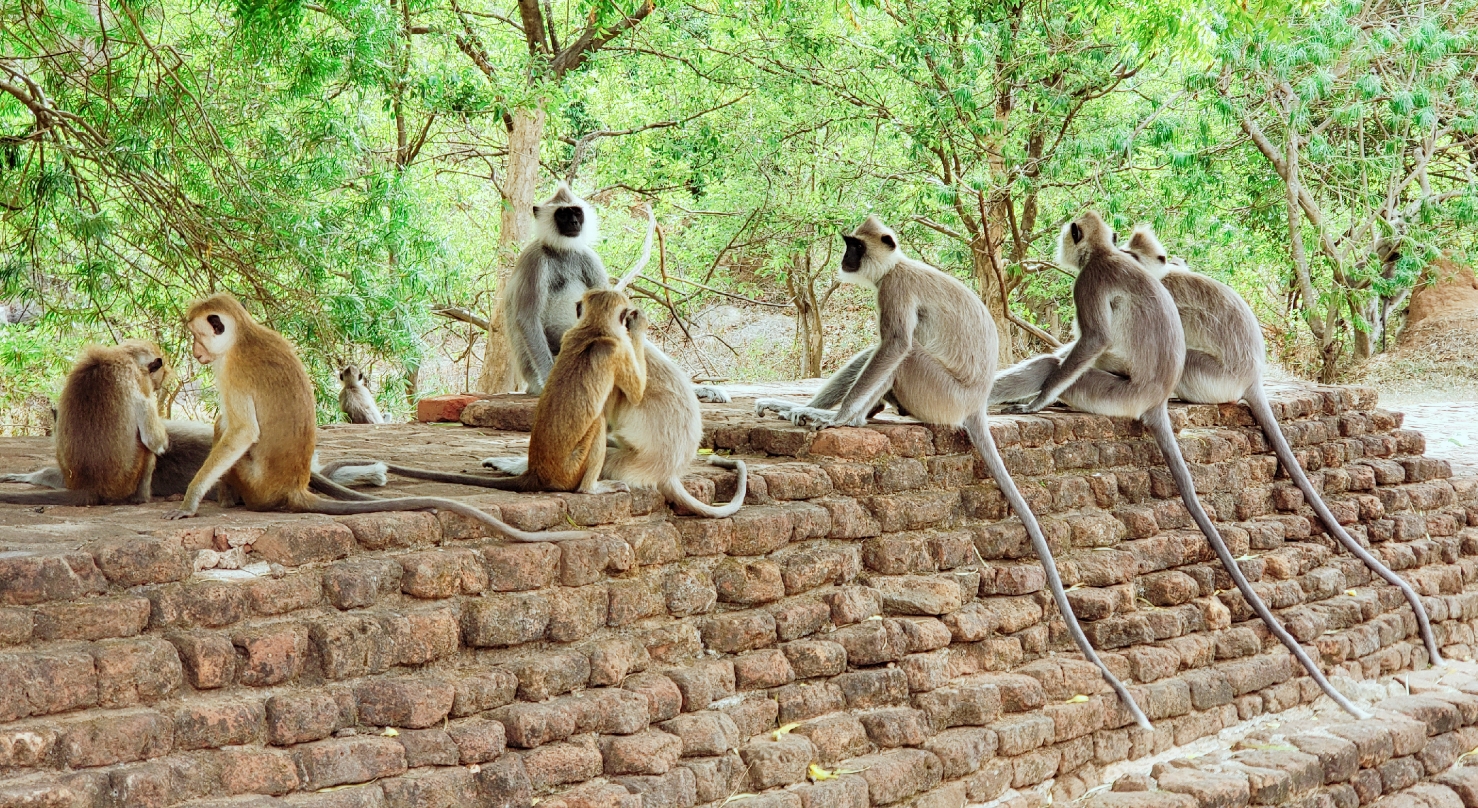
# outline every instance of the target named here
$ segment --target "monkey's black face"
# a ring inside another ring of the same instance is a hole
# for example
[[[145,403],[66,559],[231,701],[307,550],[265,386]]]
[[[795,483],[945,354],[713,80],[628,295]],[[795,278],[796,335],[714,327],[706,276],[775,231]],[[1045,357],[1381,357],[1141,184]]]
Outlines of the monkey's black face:
[[[862,260],[866,252],[864,241],[849,235],[843,236],[846,247],[841,263],[841,269],[845,272],[856,272],[860,269]]]
[[[556,209],[554,213],[554,220],[556,228],[560,235],[569,238],[578,237],[582,232],[584,221],[584,212],[582,207],[576,206],[564,206]]]

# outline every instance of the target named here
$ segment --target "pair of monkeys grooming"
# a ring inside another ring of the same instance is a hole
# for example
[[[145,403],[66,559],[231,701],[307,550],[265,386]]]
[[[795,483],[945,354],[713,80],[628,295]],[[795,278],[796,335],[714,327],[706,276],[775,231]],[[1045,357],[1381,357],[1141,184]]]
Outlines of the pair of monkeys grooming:
[[[1030,536],[1070,635],[1088,659],[1096,663],[1141,726],[1149,724],[1126,689],[1098,658],[1074,617],[1039,525],[1007,473],[985,425],[987,403],[1025,401],[1010,410],[1036,413],[1059,398],[1085,412],[1136,418],[1149,427],[1175,479],[1183,501],[1247,602],[1333,701],[1359,718],[1368,715],[1337,691],[1251,587],[1200,503],[1171,427],[1166,404],[1172,394],[1197,403],[1226,403],[1245,398],[1284,466],[1332,535],[1371,569],[1401,590],[1414,611],[1432,662],[1442,664],[1424,608],[1412,588],[1373,557],[1338,524],[1302,470],[1277,425],[1262,388],[1264,354],[1260,327],[1248,306],[1230,287],[1177,268],[1148,228],[1136,230],[1127,250],[1118,249],[1116,236],[1097,214],[1090,211],[1064,226],[1059,239],[1059,264],[1075,269],[1076,340],[1055,353],[1031,359],[995,375],[996,331],[980,299],[954,278],[901,254],[895,234],[873,216],[848,237],[839,280],[873,288],[878,294],[879,343],[850,360],[805,407],[774,398],[756,401],[757,413],[776,411],[794,423],[819,427],[863,424],[885,398],[900,410],[925,421],[963,426]]]

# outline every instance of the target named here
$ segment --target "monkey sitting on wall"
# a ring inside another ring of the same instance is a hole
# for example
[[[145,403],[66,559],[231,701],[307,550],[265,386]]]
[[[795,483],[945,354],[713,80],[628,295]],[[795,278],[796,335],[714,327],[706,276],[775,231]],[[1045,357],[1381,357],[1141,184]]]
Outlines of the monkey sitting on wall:
[[[1375,573],[1400,590],[1414,612],[1420,632],[1434,666],[1443,664],[1426,610],[1414,589],[1350,536],[1330,510],[1303,470],[1280,428],[1263,387],[1266,352],[1261,327],[1251,307],[1233,288],[1212,278],[1191,272],[1183,260],[1169,255],[1150,227],[1141,225],[1131,233],[1126,249],[1151,275],[1159,279],[1174,300],[1185,335],[1186,355],[1183,370],[1174,392],[1175,397],[1192,403],[1221,404],[1246,400],[1251,415],[1267,437],[1286,473],[1300,490],[1330,535]]]
[[[1047,577],[1049,588],[1072,638],[1087,659],[1095,664],[1143,729],[1151,725],[1126,688],[1097,656],[1073,613],[1040,524],[1012,480],[998,452],[988,426],[986,406],[990,399],[997,352],[997,334],[993,320],[979,297],[955,277],[903,254],[894,232],[873,215],[845,239],[839,280],[876,290],[879,343],[844,369],[845,379],[827,387],[844,388],[834,411],[773,399],[756,400],[757,415],[772,410],[796,424],[819,426],[861,426],[889,391],[906,410],[924,422],[962,426],[1017,516],[1021,519]]]
[[[373,395],[365,384],[365,376],[356,365],[350,364],[342,368],[339,378],[342,384],[339,400],[341,410],[346,416],[350,424],[381,424],[385,422]]]
[[[168,439],[168,447],[157,459],[152,476],[151,496],[165,498],[184,495],[189,484],[209,455],[213,442],[213,427],[207,423],[167,419],[163,421]],[[314,465],[315,471],[309,487],[319,493],[341,499],[340,486],[384,486],[387,481],[385,464],[369,461],[338,461],[319,467],[315,456]],[[31,473],[16,473],[0,475],[0,482],[23,483],[45,488],[61,490],[67,488],[59,466],[50,466]],[[212,492],[206,498],[215,498]]]
[[[586,531],[568,531],[534,534],[521,531],[465,503],[437,497],[412,497],[376,500],[345,490],[344,495],[373,501],[333,501],[320,499],[309,491],[316,438],[316,409],[311,382],[294,349],[282,336],[256,322],[232,295],[221,293],[192,305],[186,320],[194,338],[193,352],[197,360],[214,368],[220,403],[215,440],[210,453],[189,486],[180,508],[165,517],[175,519],[195,516],[205,494],[220,480],[248,509],[319,513],[338,515],[415,510],[442,509],[472,518],[517,541],[556,541],[589,537]]]
[[[159,412],[154,390],[166,372],[162,351],[152,342],[130,339],[112,348],[89,346],[68,375],[57,405],[55,435],[59,482],[64,490],[27,493],[0,493],[0,503],[35,505],[83,505],[149,502],[157,457],[169,448],[168,436]]]
[[[1040,411],[1060,398],[1071,407],[1084,412],[1137,419],[1149,429],[1179,489],[1183,503],[1250,607],[1294,656],[1326,694],[1348,712],[1362,719],[1369,715],[1335,690],[1319,668],[1252,588],[1220,534],[1197,499],[1192,477],[1177,443],[1166,404],[1180,379],[1187,346],[1176,305],[1168,291],[1131,256],[1117,247],[1114,233],[1097,214],[1089,210],[1064,226],[1058,244],[1058,264],[1078,271],[1073,288],[1076,340],[1056,352],[1026,360],[998,374],[992,403],[1029,400],[1028,404],[1008,407],[1008,411],[1030,413]]]
[[[388,465],[390,472],[414,478],[518,491],[572,491],[598,493],[627,490],[626,484],[600,480],[607,450],[606,433],[607,414],[620,398],[634,405],[642,401],[648,380],[643,340],[629,330],[638,313],[624,293],[610,289],[588,290],[576,308],[581,319],[563,335],[562,347],[548,378],[548,388],[536,404],[525,471],[512,478],[493,478]]]
[[[646,385],[639,403],[621,395],[609,409],[608,428],[612,447],[608,448],[601,477],[635,486],[660,490],[665,499],[703,517],[718,518],[734,515],[742,506],[747,490],[747,468],[741,459],[710,456],[710,464],[738,470],[736,492],[727,506],[710,506],[691,495],[681,483],[681,475],[696,456],[702,439],[702,416],[689,376],[645,336],[649,321],[638,308],[627,324],[631,340],[641,351],[646,365]],[[511,474],[523,474],[527,469],[526,458],[487,458],[482,465]]]

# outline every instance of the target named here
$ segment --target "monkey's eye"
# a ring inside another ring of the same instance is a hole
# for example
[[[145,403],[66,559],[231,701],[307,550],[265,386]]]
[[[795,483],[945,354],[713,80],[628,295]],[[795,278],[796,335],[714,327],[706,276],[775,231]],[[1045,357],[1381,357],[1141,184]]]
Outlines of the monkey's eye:
[[[163,362],[162,358],[155,358],[148,366],[148,372],[153,373],[158,371],[163,367]]]
[[[219,316],[215,314],[210,314],[206,318],[212,329],[215,335],[220,335],[224,333],[225,329],[225,325]]]
[[[1163,255],[1159,255],[1158,258],[1159,262],[1163,264],[1167,262],[1167,256]]]
[[[1078,243],[1082,240],[1083,232],[1080,226],[1076,222],[1070,223],[1070,236],[1074,244]]]

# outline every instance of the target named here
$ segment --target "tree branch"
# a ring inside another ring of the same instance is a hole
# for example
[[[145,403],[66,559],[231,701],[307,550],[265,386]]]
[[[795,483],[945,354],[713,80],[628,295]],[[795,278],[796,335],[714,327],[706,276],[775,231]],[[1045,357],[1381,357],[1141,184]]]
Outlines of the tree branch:
[[[553,57],[550,64],[552,72],[557,79],[580,67],[590,55],[622,34],[636,27],[639,23],[653,12],[655,8],[652,0],[644,0],[642,6],[633,14],[625,17],[608,28],[602,28],[593,20],[594,12],[590,23],[580,36]],[[536,4],[536,0],[520,0],[521,9],[525,4]]]

